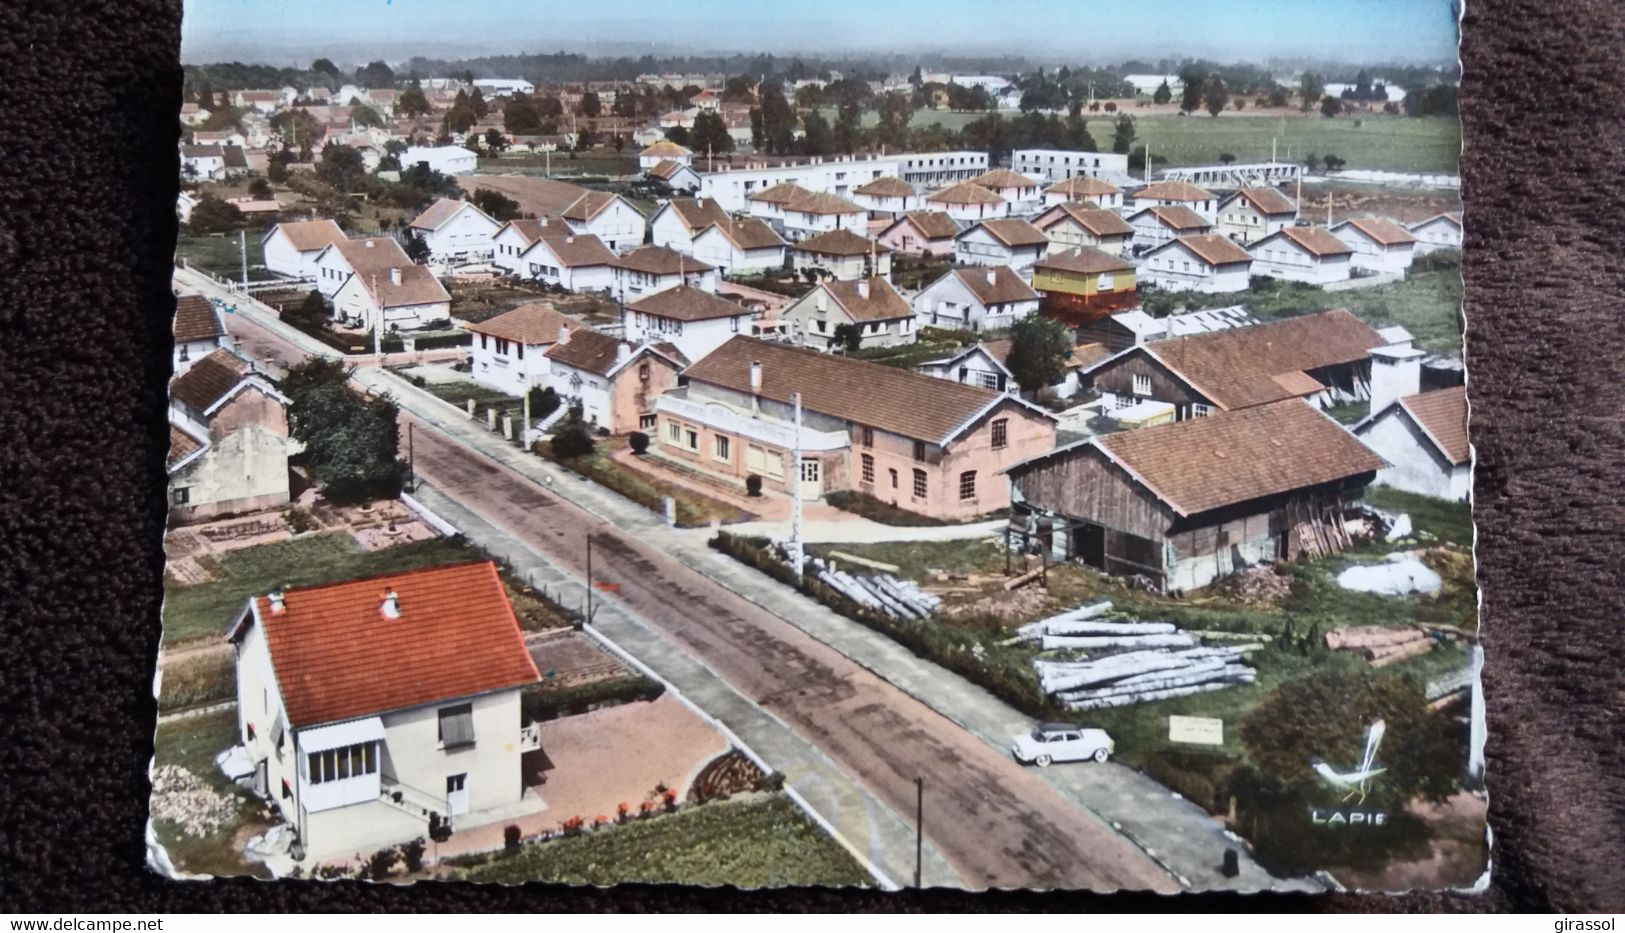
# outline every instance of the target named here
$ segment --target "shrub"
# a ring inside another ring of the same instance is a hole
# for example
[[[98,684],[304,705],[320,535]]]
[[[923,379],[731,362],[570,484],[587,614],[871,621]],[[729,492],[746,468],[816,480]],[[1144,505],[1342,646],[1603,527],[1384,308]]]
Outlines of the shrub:
[[[391,873],[394,867],[402,861],[402,854],[398,848],[392,847],[385,849],[379,850],[371,855],[368,859],[366,867],[366,877],[376,881],[386,879]]]
[[[416,873],[422,870],[424,866],[423,858],[426,848],[426,844],[424,838],[417,838],[405,844],[402,848],[402,854],[406,870],[410,873]]]
[[[649,447],[650,441],[648,435],[642,432],[633,432],[628,439],[629,446],[633,453],[637,455],[641,455],[645,453]]]
[[[747,476],[746,485],[747,494],[752,497],[758,497],[761,495],[763,482],[762,477],[755,474],[751,474]]]
[[[310,511],[301,507],[295,507],[290,509],[286,515],[286,521],[293,534],[301,534],[319,528],[320,524]]]
[[[471,345],[472,334],[465,332],[456,334],[435,335],[415,338],[414,344],[415,350],[429,350]]]
[[[556,411],[561,403],[558,393],[551,385],[544,388],[533,387],[530,391],[531,414],[532,418],[544,418]]]
[[[573,459],[591,454],[595,450],[596,444],[591,432],[586,425],[579,421],[572,420],[556,433],[550,443],[554,455],[562,459]]]
[[[515,824],[506,825],[503,832],[504,844],[505,850],[512,851],[520,847],[522,835],[520,827]]]

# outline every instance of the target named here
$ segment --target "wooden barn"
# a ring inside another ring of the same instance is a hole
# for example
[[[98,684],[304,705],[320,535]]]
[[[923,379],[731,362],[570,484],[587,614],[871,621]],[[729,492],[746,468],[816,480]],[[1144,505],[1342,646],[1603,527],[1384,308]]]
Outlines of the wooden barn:
[[[1300,399],[1289,399],[1204,418],[1094,437],[1021,462],[1007,470],[1013,486],[1010,534],[1018,543],[1116,575],[1141,576],[1163,591],[1195,590],[1245,566],[1337,552],[1349,544],[1342,513],[1386,464],[1380,457],[1334,421]]]

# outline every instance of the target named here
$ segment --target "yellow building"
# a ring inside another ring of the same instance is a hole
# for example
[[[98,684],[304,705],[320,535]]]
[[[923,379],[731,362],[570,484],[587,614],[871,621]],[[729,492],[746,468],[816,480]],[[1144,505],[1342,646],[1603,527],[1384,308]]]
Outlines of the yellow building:
[[[1135,306],[1138,302],[1136,278],[1133,266],[1124,258],[1086,247],[1044,257],[1033,265],[1032,286],[1042,295],[1040,308],[1049,316],[1070,325],[1089,323],[1103,315]]]

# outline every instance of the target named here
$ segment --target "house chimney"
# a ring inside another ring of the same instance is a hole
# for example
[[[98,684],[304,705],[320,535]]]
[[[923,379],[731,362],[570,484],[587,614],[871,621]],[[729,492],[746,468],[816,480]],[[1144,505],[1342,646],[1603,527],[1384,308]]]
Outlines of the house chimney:
[[[397,619],[401,617],[401,613],[397,593],[391,588],[383,594],[380,612],[386,619]]]
[[[825,289],[820,287],[816,293],[815,298],[815,309],[821,315],[825,313],[827,309],[827,294]]]
[[[760,394],[762,387],[762,364],[758,361],[752,361],[750,368],[750,387],[753,394]]]
[[[276,615],[282,614],[286,610],[284,594],[282,589],[278,588],[270,592],[267,596],[271,614]]]
[[[573,235],[565,237],[565,242],[568,244],[573,244],[575,241],[575,237]]]
[[[1372,350],[1370,354],[1371,367],[1370,380],[1370,413],[1375,416],[1399,398],[1419,393],[1421,361],[1427,355],[1423,350],[1407,347],[1384,346]]]
[[[631,345],[624,341],[617,344],[616,355],[617,363],[623,363],[631,357]]]
[[[373,239],[363,239],[364,248],[370,249],[374,247],[375,243]]]
[[[860,299],[868,300],[870,296],[870,284],[868,279],[860,279],[857,284],[857,292]]]
[[[566,324],[561,323],[559,326],[556,344],[561,345],[568,343],[570,338],[570,327]]]
[[[997,276],[996,269],[991,267],[986,270],[986,281],[990,286],[997,285]]]
[[[397,267],[392,267],[389,271],[389,279],[391,285],[398,286],[401,284],[401,270]]]

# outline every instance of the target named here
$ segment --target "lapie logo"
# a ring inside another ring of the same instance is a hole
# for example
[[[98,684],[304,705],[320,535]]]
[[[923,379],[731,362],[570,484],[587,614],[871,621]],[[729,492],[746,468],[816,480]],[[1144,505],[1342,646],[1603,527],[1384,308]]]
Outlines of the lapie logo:
[[[1386,823],[1387,813],[1357,809],[1367,798],[1372,780],[1387,770],[1376,763],[1377,754],[1386,730],[1385,722],[1379,719],[1368,727],[1364,753],[1358,766],[1350,770],[1339,770],[1321,759],[1311,759],[1312,770],[1326,783],[1347,791],[1341,801],[1346,804],[1353,798],[1355,809],[1332,809],[1310,808],[1311,822],[1320,825],[1359,825],[1380,826]]]

